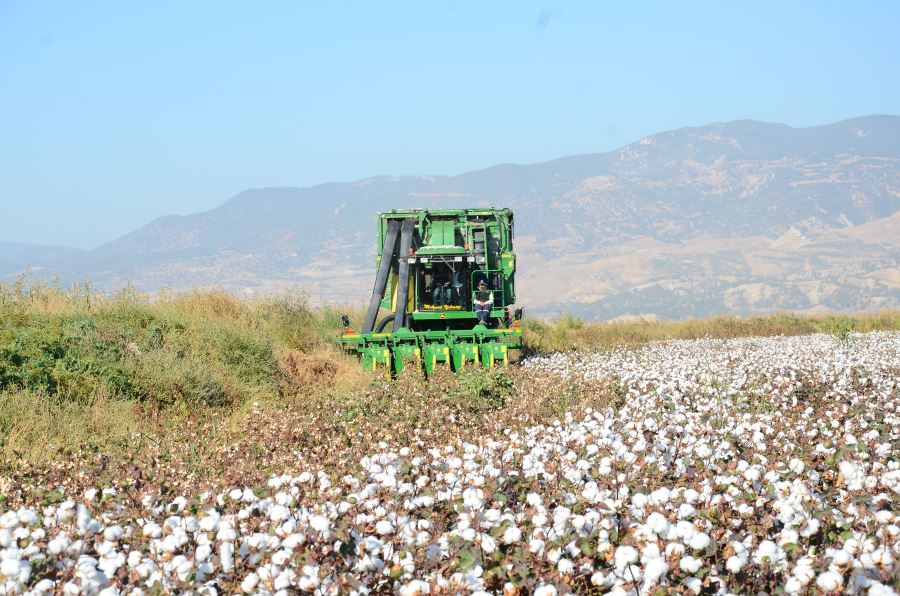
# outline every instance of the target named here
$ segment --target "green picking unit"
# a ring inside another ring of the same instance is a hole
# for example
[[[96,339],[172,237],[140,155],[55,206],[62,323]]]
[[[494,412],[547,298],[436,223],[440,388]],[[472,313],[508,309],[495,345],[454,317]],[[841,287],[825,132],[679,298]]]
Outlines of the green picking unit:
[[[509,209],[473,208],[461,209],[394,210],[377,214],[378,243],[377,268],[373,292],[364,322],[359,330],[352,328],[348,316],[343,316],[344,331],[341,340],[346,349],[360,354],[364,367],[373,370],[383,367],[388,374],[401,372],[407,365],[422,367],[427,375],[440,365],[458,371],[473,366],[508,365],[509,350],[521,348],[520,309],[511,314],[509,309],[515,302],[515,255],[513,251],[513,214]],[[486,323],[479,322],[475,305],[489,303]],[[379,310],[391,313],[379,320]]]

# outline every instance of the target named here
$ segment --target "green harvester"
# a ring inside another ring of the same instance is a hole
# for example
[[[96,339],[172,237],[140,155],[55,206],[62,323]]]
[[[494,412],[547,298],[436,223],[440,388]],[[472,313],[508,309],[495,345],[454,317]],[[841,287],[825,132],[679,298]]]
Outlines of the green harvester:
[[[491,367],[508,365],[510,350],[522,348],[521,310],[509,311],[515,302],[515,255],[513,251],[513,213],[508,209],[476,208],[464,209],[391,210],[377,216],[378,247],[375,284],[364,322],[357,331],[346,315],[342,316],[344,331],[341,340],[345,348],[360,355],[364,367],[371,370],[385,369],[385,375],[398,374],[411,365],[429,374],[440,366],[459,372],[473,366]],[[476,310],[478,303],[487,303],[487,320],[480,323]],[[391,313],[379,320],[380,311]]]

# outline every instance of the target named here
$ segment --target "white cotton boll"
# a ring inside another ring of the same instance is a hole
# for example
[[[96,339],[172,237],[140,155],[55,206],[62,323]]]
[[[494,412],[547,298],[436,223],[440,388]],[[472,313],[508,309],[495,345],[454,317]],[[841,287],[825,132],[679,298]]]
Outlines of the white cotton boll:
[[[665,552],[665,557],[670,558],[679,557],[683,555],[686,549],[684,545],[680,543],[674,542],[666,545]]]
[[[689,545],[692,549],[697,550],[703,550],[707,548],[710,544],[711,540],[708,534],[701,532],[697,532],[691,537],[689,541]]]
[[[644,508],[648,501],[648,496],[642,493],[635,493],[632,497],[631,501],[633,506],[637,508]]]
[[[393,525],[390,521],[386,520],[380,520],[376,525],[375,530],[377,534],[383,535],[387,535],[393,533],[394,529]]]
[[[575,530],[579,531],[586,527],[587,521],[586,517],[582,515],[574,515],[570,520],[570,524]]]
[[[184,510],[184,509],[187,504],[187,499],[183,496],[178,496],[167,506],[168,510],[175,513],[179,513]]]
[[[67,549],[69,545],[69,540],[63,533],[47,543],[47,552],[54,556],[59,555]]]
[[[779,533],[778,541],[778,545],[783,547],[788,544],[797,544],[799,541],[799,535],[797,531],[789,528],[786,528]]]
[[[12,558],[4,559],[0,563],[0,574],[8,578],[15,578],[19,574],[20,566],[23,562],[18,559]]]
[[[599,588],[604,588],[608,586],[609,579],[608,575],[602,572],[598,571],[593,574],[590,579],[592,585]]]
[[[47,593],[53,590],[54,586],[54,582],[49,579],[42,579],[35,584],[33,588],[34,592],[38,594],[42,594]]]
[[[291,586],[294,575],[293,571],[285,570],[276,576],[273,582],[273,586],[277,593],[281,591],[286,591]],[[316,585],[311,578],[303,576],[298,583],[298,586],[305,590],[311,590],[315,589]]]
[[[547,516],[543,513],[539,512],[532,517],[531,522],[535,527],[542,527],[546,524],[548,520]]]
[[[557,596],[558,592],[556,588],[553,585],[545,584],[536,588],[534,592],[534,596]]]
[[[87,534],[96,533],[92,531],[92,526],[97,523],[92,520],[90,512],[84,504],[79,504],[77,508],[76,521],[77,528],[81,534]]]
[[[199,562],[205,562],[210,557],[212,550],[211,546],[209,544],[205,544],[197,547],[195,554],[195,560]]]
[[[287,519],[291,516],[291,510],[283,505],[276,505],[269,510],[269,517],[273,522],[278,523],[282,522]]]
[[[200,531],[207,532],[213,532],[217,529],[220,515],[214,510],[210,510],[199,520],[198,525]]]
[[[551,563],[556,564],[562,556],[562,552],[561,549],[556,548],[551,550],[547,553],[547,558]]]
[[[494,552],[497,547],[496,542],[493,537],[488,534],[480,534],[480,544],[481,548],[485,553],[490,554]]]
[[[844,550],[836,550],[833,554],[832,558],[832,562],[834,565],[841,566],[849,565],[852,562],[853,558],[852,554]]]
[[[881,524],[885,525],[890,523],[893,519],[894,515],[891,511],[887,510],[880,510],[875,515],[876,520]]]
[[[849,538],[844,542],[842,551],[843,550],[850,554],[852,557],[859,553],[861,549],[861,545],[859,541],[855,538]]]
[[[852,462],[844,460],[839,463],[839,479],[842,479],[848,490],[854,491],[862,489],[862,476],[857,465]]]
[[[703,584],[702,580],[696,577],[687,577],[683,582],[684,587],[690,591],[695,594],[699,594],[703,588]]]
[[[216,540],[224,542],[234,542],[237,538],[237,533],[230,523],[222,521],[220,521],[219,528],[216,535]]]
[[[894,560],[890,550],[883,546],[873,551],[871,555],[873,562],[885,568],[890,568]]]
[[[637,562],[639,557],[639,553],[634,547],[628,546],[618,546],[614,554],[614,560],[617,569],[623,569],[629,564]]]
[[[558,561],[557,566],[558,571],[563,575],[567,575],[571,574],[574,570],[574,564],[570,559],[563,558]]]
[[[521,540],[522,534],[521,530],[515,526],[511,526],[505,529],[502,539],[504,544],[513,544],[518,542]]]
[[[244,492],[240,489],[235,488],[231,490],[228,494],[229,498],[234,501],[238,501],[240,500],[243,493]]]
[[[127,565],[129,569],[134,569],[140,564],[142,559],[142,555],[140,551],[136,550],[133,550],[129,552],[127,559]]]
[[[670,526],[669,522],[665,516],[658,512],[653,512],[647,517],[646,522],[647,527],[653,532],[658,535],[663,536],[668,532]]]
[[[283,540],[281,544],[282,548],[290,550],[293,550],[305,543],[306,539],[303,534],[296,533],[292,533]]]
[[[778,548],[776,544],[769,540],[764,540],[759,545],[754,553],[754,557],[757,563],[761,563],[766,559],[774,561],[778,552]]]
[[[890,587],[877,581],[872,581],[868,587],[868,596],[897,596],[897,592]]]
[[[677,522],[675,529],[676,536],[684,539],[689,540],[693,535],[696,531],[693,524],[687,521],[682,520],[682,521]]]
[[[568,507],[560,506],[553,511],[553,515],[554,525],[558,525],[563,524],[569,519],[571,515],[571,511]]]
[[[161,547],[163,551],[170,554],[174,553],[178,550],[179,546],[179,542],[177,538],[173,535],[169,535],[164,538],[162,542]]]
[[[190,574],[194,569],[193,565],[191,561],[185,559],[177,564],[175,567],[175,572],[180,581],[185,582]]]
[[[463,504],[471,509],[481,509],[483,505],[484,493],[482,489],[470,487],[463,491]]]
[[[760,470],[755,466],[747,469],[744,473],[744,478],[750,482],[754,482],[758,481],[761,475]]]
[[[400,587],[400,596],[423,596],[431,593],[431,586],[429,583],[422,580],[413,580]]]
[[[538,554],[542,553],[545,547],[545,541],[541,539],[534,539],[534,538],[529,541],[529,551],[533,554]]]
[[[219,547],[218,552],[222,571],[227,574],[232,572],[234,568],[234,544],[230,542],[223,542]]]
[[[105,540],[112,542],[115,542],[122,538],[124,534],[124,530],[121,526],[117,525],[113,525],[106,528],[103,533]]]
[[[702,561],[692,556],[688,555],[689,556],[682,557],[680,561],[679,566],[681,570],[687,573],[695,573],[700,569],[702,565]]]
[[[810,519],[806,520],[805,524],[801,529],[799,533],[803,538],[808,538],[814,535],[818,532],[820,528],[820,524],[819,520],[815,518]]]
[[[796,474],[801,474],[805,470],[805,466],[804,462],[797,458],[792,458],[789,463],[788,467],[790,471]]]
[[[819,575],[816,580],[816,586],[826,592],[832,592],[836,591],[843,586],[843,576],[839,573],[832,571],[828,571]]]
[[[75,514],[75,502],[68,500],[61,504],[57,510],[56,515],[57,523],[60,524],[64,523],[72,519]]]
[[[658,505],[665,505],[670,501],[671,497],[671,492],[667,487],[662,487],[651,492],[650,496],[650,500],[653,504]]]
[[[483,513],[483,519],[485,523],[482,524],[482,527],[489,527],[497,524],[501,517],[501,512],[496,509],[489,509]]]
[[[726,569],[732,573],[737,573],[745,566],[746,562],[745,560],[737,556],[730,556],[726,562]]]
[[[812,567],[814,560],[810,557],[803,557],[798,560],[793,572],[793,576],[804,586],[808,585],[815,577],[815,572]]]
[[[162,529],[159,525],[154,522],[147,522],[142,528],[142,534],[150,538],[156,539],[162,537]]]
[[[309,525],[315,530],[321,534],[329,530],[331,525],[330,520],[326,516],[320,515],[311,515],[309,518]]]
[[[255,573],[250,572],[244,579],[240,584],[241,590],[245,593],[249,593],[254,592],[260,580],[259,576]]]
[[[784,583],[784,589],[786,593],[791,594],[798,594],[805,589],[805,586],[801,583],[799,579],[795,577],[791,577]]]
[[[754,507],[746,503],[741,503],[736,507],[737,511],[741,516],[748,517],[752,515],[755,511]]]
[[[38,520],[38,515],[32,510],[27,508],[23,508],[17,511],[19,523],[25,526],[30,526],[36,524]]]
[[[661,558],[654,558],[647,561],[642,572],[646,587],[647,586],[654,585],[669,572],[669,567],[667,562]]]
[[[113,543],[105,540],[95,546],[95,550],[97,555],[103,556],[113,551],[115,547]]]

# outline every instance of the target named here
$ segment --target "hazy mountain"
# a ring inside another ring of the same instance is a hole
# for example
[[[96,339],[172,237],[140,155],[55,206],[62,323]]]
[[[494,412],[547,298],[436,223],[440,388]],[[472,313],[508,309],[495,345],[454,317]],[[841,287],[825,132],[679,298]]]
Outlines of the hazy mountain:
[[[86,251],[64,246],[46,245],[6,242],[0,241],[0,281],[6,281],[28,272],[38,273],[50,270],[61,270],[76,263],[84,255]]]
[[[373,277],[375,211],[393,208],[480,205],[508,206],[516,210],[521,302],[545,312],[567,309],[592,319],[629,314],[653,314],[670,317],[730,312],[741,314],[773,310],[870,309],[900,305],[900,116],[869,116],[818,127],[796,128],[747,120],[677,130],[647,137],[613,152],[569,157],[534,165],[501,165],[456,176],[378,177],[351,183],[331,183],[309,188],[274,188],[247,190],[213,210],[188,216],[166,216],[80,257],[62,256],[51,270],[69,279],[89,277],[100,287],[114,288],[129,281],[140,288],[218,286],[237,291],[267,290],[288,285],[305,285],[318,298],[341,302],[365,300]]]

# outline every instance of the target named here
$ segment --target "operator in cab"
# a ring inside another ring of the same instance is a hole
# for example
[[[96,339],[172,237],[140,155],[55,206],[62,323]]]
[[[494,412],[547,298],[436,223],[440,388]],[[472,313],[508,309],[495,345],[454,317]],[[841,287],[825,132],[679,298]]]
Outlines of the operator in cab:
[[[493,292],[488,289],[485,279],[478,282],[478,287],[475,293],[475,311],[478,318],[478,323],[487,326],[488,320],[493,304]]]

